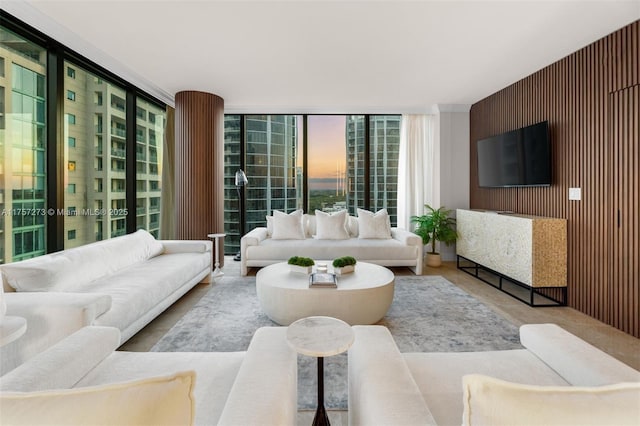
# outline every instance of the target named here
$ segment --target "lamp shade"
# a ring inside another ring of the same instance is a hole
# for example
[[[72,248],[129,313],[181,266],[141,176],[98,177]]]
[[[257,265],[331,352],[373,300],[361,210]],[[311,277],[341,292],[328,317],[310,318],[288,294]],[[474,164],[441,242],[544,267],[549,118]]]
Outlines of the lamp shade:
[[[239,187],[242,186],[246,185],[248,182],[248,180],[243,170],[239,169],[235,174],[235,186]]]

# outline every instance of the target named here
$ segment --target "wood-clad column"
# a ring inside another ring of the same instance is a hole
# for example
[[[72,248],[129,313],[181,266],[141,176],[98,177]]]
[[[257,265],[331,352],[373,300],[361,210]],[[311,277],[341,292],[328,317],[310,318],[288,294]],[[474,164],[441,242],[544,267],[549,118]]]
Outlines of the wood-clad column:
[[[213,94],[195,91],[184,91],[176,94],[175,123],[176,136],[175,141],[175,219],[176,238],[190,240],[206,240],[209,233],[224,233],[224,193],[223,189],[224,167],[223,151],[224,137],[224,100]],[[222,264],[223,246],[221,242],[220,247]]]

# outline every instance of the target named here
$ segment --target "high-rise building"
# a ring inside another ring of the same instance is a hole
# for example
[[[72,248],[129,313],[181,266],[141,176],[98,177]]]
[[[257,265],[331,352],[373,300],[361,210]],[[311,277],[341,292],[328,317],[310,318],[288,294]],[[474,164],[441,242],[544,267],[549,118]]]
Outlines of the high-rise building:
[[[392,224],[397,223],[397,192],[398,162],[400,139],[400,115],[371,115],[368,122],[369,128],[369,203],[370,209],[375,211],[384,208],[388,210]],[[347,195],[347,208],[351,214],[356,214],[356,208],[364,206],[365,195],[365,135],[366,117],[361,115],[347,116],[346,125],[346,148],[347,162],[346,173]]]
[[[244,189],[245,201],[245,233],[259,226],[265,226],[266,216],[271,214],[273,209],[288,212],[302,207],[302,192],[300,188],[300,168],[297,163],[298,145],[298,124],[296,116],[286,115],[246,115],[245,120],[245,170],[249,183]],[[225,231],[227,235],[225,239],[225,251],[229,253],[237,252],[239,248],[240,233],[237,189],[234,184],[235,173],[240,167],[240,149],[241,139],[240,124],[241,116],[227,115],[225,119]]]
[[[46,50],[2,28],[0,32],[0,208],[2,212],[0,219],[0,264],[43,255],[46,251],[46,224],[48,215],[64,215],[64,247],[69,248],[126,233],[126,220],[135,220],[138,229],[143,228],[158,236],[160,225],[160,169],[165,116],[164,109],[137,97],[136,126],[136,212],[129,212],[126,207],[126,91],[69,62],[64,63],[64,87],[59,89],[63,91],[64,131],[62,141],[47,141],[46,108]],[[57,143],[64,163],[63,176],[64,208],[57,211],[47,210],[46,187],[46,152],[52,142]]]
[[[157,105],[138,99],[137,103],[136,122],[136,229],[145,229],[157,238],[160,238],[161,181],[163,145],[165,122],[165,111]]]
[[[2,239],[0,246],[0,263],[22,260],[44,254],[46,250],[46,167],[45,163],[46,135],[46,89],[45,85],[46,65],[46,51],[41,47],[27,41],[4,29],[0,29],[0,210],[0,232]]]
[[[160,219],[160,172],[162,141],[164,129],[164,110],[138,98],[136,109],[136,211],[131,212],[127,210],[125,189],[126,173],[126,93],[123,88],[105,81],[82,69],[66,62],[65,71],[65,157],[67,164],[65,175],[65,209],[69,214],[65,214],[65,249],[96,241],[126,234],[126,220],[136,220],[136,229],[146,229],[155,236],[159,237]]]

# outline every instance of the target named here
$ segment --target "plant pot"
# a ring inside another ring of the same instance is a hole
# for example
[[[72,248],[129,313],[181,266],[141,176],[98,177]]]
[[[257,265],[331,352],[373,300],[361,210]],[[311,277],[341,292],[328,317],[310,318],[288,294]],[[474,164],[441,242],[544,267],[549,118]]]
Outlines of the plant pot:
[[[337,275],[343,275],[347,274],[352,273],[355,271],[355,265],[345,265],[347,266],[334,268],[334,273]]]
[[[290,270],[291,272],[303,274],[309,274],[312,272],[313,266],[301,266],[289,264]]]
[[[426,265],[432,267],[440,267],[442,263],[441,259],[441,255],[438,253],[435,254],[431,253],[427,253],[426,256]]]

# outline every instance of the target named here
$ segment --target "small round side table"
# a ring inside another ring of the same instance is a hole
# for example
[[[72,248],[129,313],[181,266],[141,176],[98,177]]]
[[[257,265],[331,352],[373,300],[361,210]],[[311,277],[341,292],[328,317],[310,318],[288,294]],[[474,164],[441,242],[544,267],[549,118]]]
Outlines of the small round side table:
[[[336,355],[348,350],[355,338],[352,328],[346,322],[332,317],[316,316],[299,319],[288,326],[286,335],[288,343],[296,352],[304,355],[317,357],[318,390],[317,395],[318,400],[316,413],[312,425],[330,425],[324,405],[324,376],[323,361],[324,357]]]
[[[216,233],[212,234],[208,234],[208,238],[215,239],[215,268],[211,276],[214,278],[222,277],[224,274],[220,269],[219,264],[220,266],[219,257],[219,239],[224,237],[227,235],[224,233]]]

